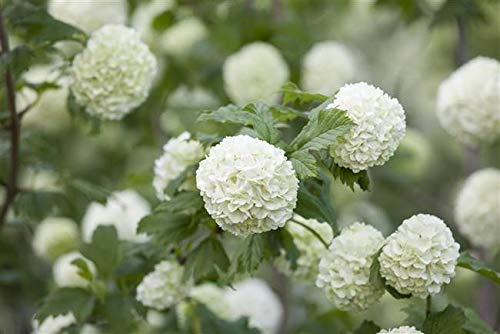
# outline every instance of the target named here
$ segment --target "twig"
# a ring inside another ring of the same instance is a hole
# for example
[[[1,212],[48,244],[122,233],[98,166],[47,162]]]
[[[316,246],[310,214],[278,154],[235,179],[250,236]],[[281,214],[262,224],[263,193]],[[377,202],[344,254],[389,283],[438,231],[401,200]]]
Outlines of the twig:
[[[0,228],[3,224],[9,208],[13,201],[18,191],[17,186],[17,180],[19,165],[19,139],[20,135],[19,116],[16,110],[16,102],[15,85],[13,76],[11,70],[7,68],[4,75],[5,79],[6,93],[10,118],[10,139],[11,143],[10,148],[10,153],[9,176],[7,182],[7,191],[5,199],[0,209]],[[3,16],[3,8],[1,0],[0,3],[0,37],[1,55],[10,51],[8,37],[5,28]]]
[[[431,295],[428,295],[426,301],[426,311],[425,316],[426,314],[426,319],[428,318],[431,313],[432,305],[432,299]]]
[[[314,234],[317,239],[323,244],[326,249],[330,248],[329,247],[328,243],[313,229],[305,224],[302,223],[292,219],[289,221],[297,224],[303,227],[313,234]]]

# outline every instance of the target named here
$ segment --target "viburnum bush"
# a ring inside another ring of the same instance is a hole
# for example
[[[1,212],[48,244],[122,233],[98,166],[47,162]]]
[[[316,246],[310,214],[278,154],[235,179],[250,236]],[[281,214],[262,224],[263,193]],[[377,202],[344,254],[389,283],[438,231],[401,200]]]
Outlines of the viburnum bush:
[[[464,280],[480,279],[493,295],[500,284],[500,274],[494,269],[500,236],[500,171],[492,166],[471,174],[454,193],[420,194],[419,189],[441,190],[436,179],[423,181],[436,165],[444,164],[451,154],[437,155],[432,140],[413,128],[419,123],[412,107],[407,108],[398,90],[363,76],[363,61],[354,48],[335,41],[315,41],[295,16],[308,6],[286,1],[224,2],[214,4],[166,0],[145,2],[51,1],[41,7],[30,1],[0,2],[0,69],[3,79],[0,118],[0,187],[0,312],[16,320],[9,322],[0,314],[0,333],[235,333],[474,334],[495,333],[487,321],[477,314],[470,300],[454,300],[453,291]],[[436,120],[461,143],[490,145],[500,136],[500,66],[496,59],[479,57],[462,66],[442,82],[437,92]],[[426,13],[407,5],[405,17],[433,15],[433,23],[446,22],[450,16],[464,19],[449,0],[439,10],[426,2]],[[436,198],[456,206],[438,211]],[[500,307],[481,298],[479,309]],[[309,38],[302,46],[286,39]],[[395,7],[392,1],[376,1],[380,6]],[[294,30],[281,31],[290,22],[297,24]],[[254,23],[255,35],[244,29]],[[27,126],[22,121],[34,114]],[[246,19],[247,11],[258,16]],[[292,82],[302,82],[304,90]]]

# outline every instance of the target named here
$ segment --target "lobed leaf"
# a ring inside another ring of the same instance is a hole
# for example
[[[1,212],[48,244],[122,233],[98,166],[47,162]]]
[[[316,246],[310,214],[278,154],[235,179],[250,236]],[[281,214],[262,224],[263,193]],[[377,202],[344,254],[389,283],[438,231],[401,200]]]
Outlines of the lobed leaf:
[[[487,267],[487,265],[483,263],[479,260],[475,258],[467,251],[460,253],[458,260],[457,266],[468,269],[475,272],[484,277],[492,281],[498,285],[500,285],[500,273],[499,273],[492,269]]]
[[[112,275],[114,271],[119,265],[122,259],[122,249],[119,241],[117,232],[115,226],[102,225],[97,227],[93,234],[91,242],[83,244],[80,248],[80,251],[84,256],[95,264],[98,274],[104,278],[108,278]]]
[[[281,92],[283,95],[283,99],[282,103],[286,105],[287,104],[294,104],[305,105],[310,104],[316,102],[320,103],[325,101],[329,98],[324,95],[318,93],[314,93],[306,92],[302,90],[295,84],[291,82],[286,82],[281,88]]]
[[[94,308],[96,299],[95,298],[90,291],[80,288],[61,288],[53,291],[44,300],[35,317],[41,322],[46,318],[50,316],[55,316],[72,312],[79,323],[84,322],[91,314]]]
[[[216,279],[218,270],[225,272],[229,266],[229,259],[224,248],[220,242],[220,241],[212,237],[209,237],[204,240],[188,255],[185,265],[184,279],[193,278],[194,282],[198,282],[203,279]]]

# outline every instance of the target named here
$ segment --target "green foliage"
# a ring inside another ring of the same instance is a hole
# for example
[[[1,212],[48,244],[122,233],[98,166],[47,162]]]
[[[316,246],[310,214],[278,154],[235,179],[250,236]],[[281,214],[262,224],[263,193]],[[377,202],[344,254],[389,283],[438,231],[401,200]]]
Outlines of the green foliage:
[[[159,212],[164,211],[172,213],[179,212],[183,211],[187,209],[191,211],[197,211],[203,209],[203,200],[199,193],[194,191],[184,191],[186,192],[181,192],[174,197],[167,201],[163,202],[156,207],[154,211]]]
[[[424,332],[430,334],[463,334],[462,327],[465,323],[466,319],[464,314],[462,310],[450,305],[443,311],[438,313],[432,314],[428,317],[424,323],[423,328]]]
[[[318,165],[325,169],[329,171],[334,178],[342,182],[342,184],[349,186],[354,192],[354,185],[357,184],[362,190],[367,191],[369,190],[370,182],[367,170],[355,173],[351,170],[347,168],[341,167],[334,163],[334,159],[325,152],[313,153],[316,158]]]
[[[139,223],[138,232],[141,233],[145,233],[151,236],[156,243],[164,247],[170,247],[171,245],[181,241],[194,234],[198,227],[198,217],[182,213],[177,213],[173,214],[165,211],[159,211],[161,212],[156,212],[143,218]]]
[[[86,280],[90,282],[93,278],[93,274],[88,265],[86,261],[81,258],[77,258],[70,263],[78,268],[78,275]]]
[[[353,334],[377,334],[381,329],[381,328],[371,321],[364,321],[360,326],[359,328],[355,330]]]
[[[68,189],[75,190],[82,195],[88,200],[92,201],[96,201],[102,203],[106,202],[108,198],[112,193],[108,190],[98,185],[94,184],[82,179],[73,178],[69,178],[67,181],[66,186]]]
[[[109,278],[113,273],[120,263],[122,259],[122,249],[118,237],[116,229],[114,226],[101,225],[96,228],[93,234],[91,242],[83,244],[80,248],[80,252],[88,259],[94,263],[97,269],[98,274],[103,278]]]
[[[188,177],[193,177],[198,167],[198,163],[193,165],[189,166],[182,172],[179,175],[169,182],[165,190],[165,195],[169,197],[171,197],[175,195],[179,190],[180,186],[186,181]]]
[[[198,317],[199,317],[200,329],[202,333],[220,333],[243,334],[259,334],[260,332],[256,329],[249,327],[248,320],[247,318],[241,318],[235,321],[229,321],[221,319],[211,312],[207,307],[202,304],[197,304],[195,311]]]
[[[475,334],[495,334],[494,330],[480,318],[476,312],[470,308],[462,308],[466,318],[466,321],[462,328],[468,333]]]
[[[19,217],[33,220],[38,222],[50,215],[54,215],[63,210],[64,210],[68,203],[66,198],[63,193],[52,191],[26,191],[21,193],[15,198],[14,209]]]
[[[133,305],[134,301],[133,297],[125,297],[118,294],[113,294],[106,296],[105,302],[101,306],[104,317],[107,321],[108,326],[111,333],[125,333],[132,332],[136,326],[136,322],[134,320],[134,309]]]
[[[286,82],[281,89],[282,95],[283,93],[282,103],[286,105],[289,104],[302,106],[307,105],[314,103],[321,103],[325,102],[328,98],[327,96],[317,93],[306,92],[302,90],[295,84],[291,82]]]
[[[49,316],[53,315],[54,316],[71,312],[73,313],[78,322],[82,323],[91,315],[96,301],[95,297],[87,290],[80,288],[61,288],[53,291],[46,297],[36,314],[36,318],[40,321],[42,321]]]
[[[376,286],[383,286],[386,291],[393,297],[397,299],[404,299],[411,298],[411,295],[405,295],[400,293],[394,288],[386,283],[386,280],[381,276],[380,271],[380,267],[379,256],[382,250],[382,247],[374,256],[374,258],[370,268],[370,278],[369,276],[370,283]]]
[[[487,267],[484,263],[475,258],[467,251],[460,253],[457,265],[460,267],[468,269],[475,272],[499,285],[500,285],[500,273],[499,273],[492,269]]]
[[[198,282],[204,279],[216,279],[218,270],[219,271],[225,272],[229,266],[229,259],[223,246],[220,241],[213,237],[208,237],[199,244],[186,258],[184,277],[187,281],[187,279],[193,278],[194,282]]]

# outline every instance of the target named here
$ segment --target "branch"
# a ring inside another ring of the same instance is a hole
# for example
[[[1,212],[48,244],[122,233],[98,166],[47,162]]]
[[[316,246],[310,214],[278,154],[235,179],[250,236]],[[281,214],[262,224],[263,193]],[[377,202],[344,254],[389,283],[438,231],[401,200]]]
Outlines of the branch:
[[[307,225],[297,221],[292,218],[292,219],[289,221],[295,223],[301,226],[307,230],[315,236],[323,245],[327,250],[329,247],[328,243],[320,236],[318,232],[317,232],[313,229]]]
[[[5,199],[0,209],[0,227],[3,225],[10,206],[13,202],[18,191],[17,186],[17,179],[19,167],[19,145],[20,131],[19,116],[16,109],[16,96],[14,78],[10,69],[7,68],[4,75],[8,108],[10,116],[10,155],[9,174],[6,187],[7,191]],[[2,4],[0,0],[0,39],[1,55],[10,51],[8,38],[4,22]]]

